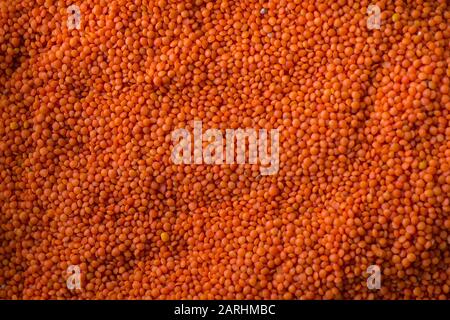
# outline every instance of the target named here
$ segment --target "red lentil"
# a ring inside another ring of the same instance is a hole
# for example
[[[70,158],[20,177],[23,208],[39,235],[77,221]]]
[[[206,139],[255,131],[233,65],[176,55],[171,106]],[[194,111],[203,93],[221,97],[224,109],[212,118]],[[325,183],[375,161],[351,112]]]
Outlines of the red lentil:
[[[450,284],[450,204],[449,25],[450,13],[446,0],[416,0],[406,5],[398,1],[377,1],[381,14],[381,29],[367,29],[367,1],[252,1],[80,0],[81,29],[68,30],[65,1],[25,0],[0,3],[0,285],[0,299],[140,299],[449,299]],[[177,128],[190,128],[194,120],[201,120],[206,128],[277,128],[280,132],[280,171],[272,176],[260,176],[257,165],[175,165],[170,161],[171,147],[170,133]],[[65,286],[67,266],[75,264],[81,268],[83,290],[71,291]],[[366,285],[368,265],[378,265],[382,273],[382,289],[370,290]]]

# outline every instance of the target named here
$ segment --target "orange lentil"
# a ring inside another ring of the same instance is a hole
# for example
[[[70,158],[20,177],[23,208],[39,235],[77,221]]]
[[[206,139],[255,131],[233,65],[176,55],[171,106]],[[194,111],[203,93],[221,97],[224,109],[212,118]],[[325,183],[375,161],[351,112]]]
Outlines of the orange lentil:
[[[168,242],[170,238],[169,237],[168,233],[166,232],[162,232],[160,236],[162,241],[164,242]]]
[[[4,1],[0,15],[0,279],[0,299],[448,299],[450,290],[449,211],[450,177],[449,12],[447,1],[380,1],[381,29],[367,29],[367,1],[182,1],[114,0],[76,1],[81,13],[81,28],[69,30],[67,10],[58,1]],[[175,164],[171,159],[171,131],[180,128],[192,129],[193,120],[202,120],[203,129],[279,129],[279,171],[272,175],[260,175],[260,164]],[[69,265],[80,266],[83,290],[69,290],[65,285]],[[378,265],[382,274],[380,291],[367,288],[368,266]]]

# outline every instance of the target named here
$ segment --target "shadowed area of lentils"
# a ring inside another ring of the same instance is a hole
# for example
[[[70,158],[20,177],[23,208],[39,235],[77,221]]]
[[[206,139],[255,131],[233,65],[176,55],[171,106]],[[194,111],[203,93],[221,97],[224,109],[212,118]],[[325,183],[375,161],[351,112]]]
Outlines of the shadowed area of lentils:
[[[445,0],[421,1],[375,1],[381,11],[381,29],[368,30],[368,1],[336,0],[318,4],[316,0],[239,1],[107,0],[0,0],[0,298],[16,299],[449,299],[450,273],[450,189],[449,8]],[[251,128],[280,130],[280,169],[275,175],[261,176],[259,165],[175,165],[171,160],[171,132],[179,127],[192,130],[193,120],[201,120],[205,129]],[[82,290],[69,290],[66,285],[68,265],[80,266]],[[368,290],[366,282],[369,265],[381,267],[381,290]],[[81,14],[81,29],[67,30],[68,5],[78,4]]]

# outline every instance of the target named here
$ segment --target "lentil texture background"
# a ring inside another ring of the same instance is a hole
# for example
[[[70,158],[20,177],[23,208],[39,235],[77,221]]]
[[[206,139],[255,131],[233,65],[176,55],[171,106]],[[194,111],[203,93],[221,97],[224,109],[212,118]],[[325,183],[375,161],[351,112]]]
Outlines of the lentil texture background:
[[[449,299],[450,273],[450,187],[449,10],[447,1],[375,1],[381,11],[381,29],[367,29],[367,1],[337,0],[321,2],[314,0],[243,1],[101,0],[0,0],[0,298],[9,299],[402,299]],[[177,128],[192,128],[193,120],[202,120],[204,128],[277,128],[280,133],[280,169],[276,175],[260,176],[258,165],[174,165],[170,158],[172,147],[171,132]],[[369,265],[379,265],[382,275],[380,290],[368,290],[366,282]],[[80,266],[82,289],[69,290],[66,285],[68,265]],[[81,29],[67,30],[68,5],[78,4],[81,14]]]

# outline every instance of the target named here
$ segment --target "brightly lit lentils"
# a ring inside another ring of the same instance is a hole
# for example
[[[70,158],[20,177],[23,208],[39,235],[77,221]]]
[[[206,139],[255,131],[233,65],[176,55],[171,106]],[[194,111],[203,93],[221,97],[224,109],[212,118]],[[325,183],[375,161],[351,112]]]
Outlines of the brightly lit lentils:
[[[80,2],[81,29],[67,30],[67,8],[57,1],[25,1],[0,4],[0,298],[153,299],[449,299],[450,292],[450,186],[449,11],[445,0],[404,3],[380,0],[381,29],[367,29],[367,1],[209,1],[110,1]],[[205,128],[278,128],[280,132],[280,171],[275,175],[261,176],[256,165],[175,165],[170,161],[171,147],[170,133],[177,128],[192,128],[192,120],[201,120]],[[82,290],[69,290],[65,284],[69,265],[81,267]],[[367,289],[368,266],[379,265],[382,273],[381,290]]]

